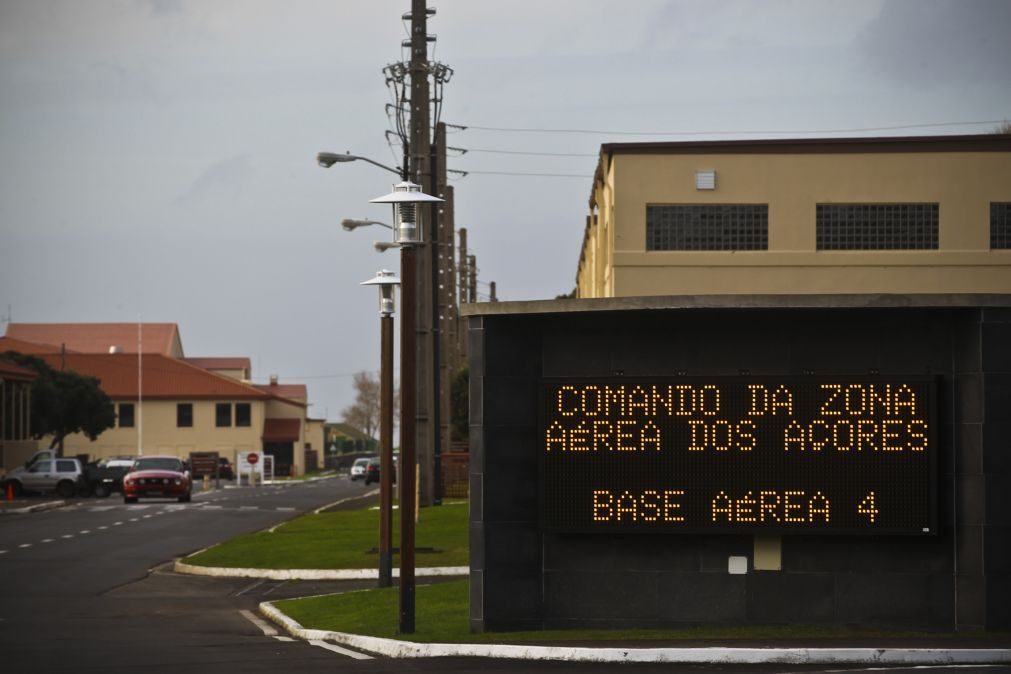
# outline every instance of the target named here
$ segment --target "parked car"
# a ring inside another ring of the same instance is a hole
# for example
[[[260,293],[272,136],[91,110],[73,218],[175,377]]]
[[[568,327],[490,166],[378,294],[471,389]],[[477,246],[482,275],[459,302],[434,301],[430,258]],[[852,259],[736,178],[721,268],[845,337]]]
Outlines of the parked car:
[[[60,497],[67,498],[74,496],[83,483],[83,471],[80,461],[75,458],[54,458],[50,455],[34,457],[23,466],[15,469],[8,474],[3,485],[4,492],[10,487],[14,494],[56,492]]]
[[[365,469],[365,485],[379,482],[381,474],[381,465],[379,457],[375,458],[369,459]],[[397,474],[397,465],[395,459],[394,463],[393,484],[396,484]]]
[[[219,475],[221,479],[230,480],[234,480],[235,476],[234,469],[229,459],[225,457],[219,457]]]
[[[140,498],[156,497],[165,498],[176,498],[181,502],[191,501],[192,488],[191,477],[180,458],[165,456],[145,456],[137,459],[131,470],[123,479],[124,503],[135,503]]]
[[[97,497],[107,497],[113,492],[122,491],[123,478],[131,469],[136,459],[131,456],[118,456],[101,459],[87,464],[84,468],[83,483],[81,489],[82,495],[92,494]]]
[[[363,457],[355,460],[350,471],[350,477],[351,481],[354,481],[365,478],[365,471],[366,467],[370,461],[378,457]]]

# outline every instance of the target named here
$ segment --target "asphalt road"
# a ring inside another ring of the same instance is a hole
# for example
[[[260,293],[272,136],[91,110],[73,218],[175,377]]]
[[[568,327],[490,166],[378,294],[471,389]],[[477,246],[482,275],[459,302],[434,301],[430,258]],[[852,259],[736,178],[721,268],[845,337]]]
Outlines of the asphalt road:
[[[127,506],[118,498],[77,500],[60,509],[29,514],[0,516],[0,672],[220,672],[498,672],[609,672],[620,667],[613,664],[538,662],[457,658],[402,660],[369,657],[326,645],[288,639],[254,615],[260,601],[372,587],[374,582],[273,581],[198,577],[173,573],[171,564],[177,558],[242,533],[264,529],[306,511],[372,490],[344,478],[272,487],[226,489],[195,495],[192,504],[153,500]],[[721,667],[661,665],[620,665],[623,672],[777,672],[882,671],[869,668],[762,666]],[[1010,672],[1010,667],[991,668],[930,668],[926,671]]]
[[[280,486],[228,489],[194,495],[192,504],[153,500],[125,506],[120,498],[76,500],[64,508],[25,515],[3,515],[0,520],[0,671],[177,671],[198,672],[332,670],[336,654],[301,642],[283,642],[266,635],[239,610],[255,611],[256,604],[264,599],[313,593],[291,587],[277,593],[279,584],[237,579],[222,580],[175,575],[170,564],[177,558],[242,533],[264,529],[308,510],[367,491],[360,482],[352,484],[344,478]]]

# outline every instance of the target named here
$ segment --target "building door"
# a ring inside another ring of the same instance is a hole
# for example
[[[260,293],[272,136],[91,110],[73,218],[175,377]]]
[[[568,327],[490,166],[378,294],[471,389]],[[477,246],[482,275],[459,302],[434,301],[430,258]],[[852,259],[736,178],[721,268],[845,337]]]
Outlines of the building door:
[[[294,442],[264,442],[264,453],[274,456],[275,471],[275,475],[280,476],[291,476],[294,463]]]

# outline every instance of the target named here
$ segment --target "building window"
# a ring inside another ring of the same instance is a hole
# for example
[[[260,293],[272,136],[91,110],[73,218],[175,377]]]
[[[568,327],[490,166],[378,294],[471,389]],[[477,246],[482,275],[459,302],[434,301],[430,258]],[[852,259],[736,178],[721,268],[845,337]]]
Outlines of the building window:
[[[177,427],[193,427],[193,405],[190,403],[179,403],[177,406]]]
[[[232,424],[232,407],[231,403],[216,403],[216,427],[230,427]]]
[[[118,412],[117,416],[118,420],[118,426],[122,428],[134,427],[135,423],[135,408],[133,403],[120,403],[118,406]]]
[[[907,203],[903,204],[817,204],[816,209],[817,250],[917,250],[938,248],[939,206],[935,203]]]
[[[724,204],[719,205],[647,205],[646,246],[647,251],[721,251],[768,250],[768,204]]]
[[[991,249],[1011,249],[1011,203],[990,203],[990,245]]]
[[[251,427],[251,405],[248,403],[236,403],[235,408],[235,425],[238,427]]]

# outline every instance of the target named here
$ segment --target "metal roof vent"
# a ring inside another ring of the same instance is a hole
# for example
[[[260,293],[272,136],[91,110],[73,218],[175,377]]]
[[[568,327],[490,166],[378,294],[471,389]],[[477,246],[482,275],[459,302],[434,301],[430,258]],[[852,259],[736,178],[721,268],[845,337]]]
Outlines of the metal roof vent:
[[[706,170],[700,170],[695,172],[695,184],[697,190],[716,190],[716,171],[711,169]]]
[[[116,345],[111,345],[108,350],[108,354],[120,354],[124,352],[123,347]]]

